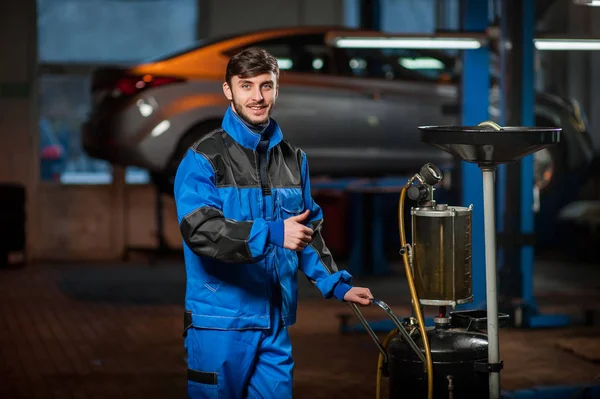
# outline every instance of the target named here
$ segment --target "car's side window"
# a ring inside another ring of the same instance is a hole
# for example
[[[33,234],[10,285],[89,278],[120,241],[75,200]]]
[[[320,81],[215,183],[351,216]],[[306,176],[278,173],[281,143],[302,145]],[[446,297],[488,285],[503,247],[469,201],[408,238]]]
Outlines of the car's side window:
[[[331,67],[329,50],[325,44],[322,34],[311,34],[309,35],[301,35],[282,37],[261,42],[252,43],[251,46],[255,46],[263,48],[277,58],[281,72],[282,71],[319,74],[331,74]],[[242,49],[235,49],[232,54]]]
[[[338,49],[336,55],[338,67],[341,75],[392,80],[423,81],[437,81],[449,79],[454,75],[454,58],[447,54],[439,52],[421,51],[406,49]]]

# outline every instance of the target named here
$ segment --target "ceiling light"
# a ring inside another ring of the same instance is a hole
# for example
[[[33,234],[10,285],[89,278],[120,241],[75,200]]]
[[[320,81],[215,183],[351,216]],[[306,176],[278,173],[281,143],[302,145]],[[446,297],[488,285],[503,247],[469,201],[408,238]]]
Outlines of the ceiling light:
[[[577,5],[592,6],[600,6],[600,0],[573,0],[573,3]]]
[[[543,39],[534,39],[536,49],[541,50],[552,50],[557,51],[564,50],[562,51],[571,50],[589,50],[587,51],[596,50],[600,50],[600,39]]]
[[[453,49],[460,50],[477,49],[482,46],[482,42],[474,38],[390,38],[382,37],[378,38],[360,37],[341,37],[334,40],[335,45],[340,48],[394,48],[417,49]]]

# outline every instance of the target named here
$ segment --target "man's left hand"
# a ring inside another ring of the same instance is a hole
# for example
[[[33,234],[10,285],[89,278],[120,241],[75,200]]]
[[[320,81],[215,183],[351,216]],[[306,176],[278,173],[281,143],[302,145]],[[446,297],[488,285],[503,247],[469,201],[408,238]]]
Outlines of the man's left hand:
[[[371,301],[370,301],[373,297],[369,289],[361,287],[352,287],[344,296],[344,301],[354,303],[365,306],[370,305]]]

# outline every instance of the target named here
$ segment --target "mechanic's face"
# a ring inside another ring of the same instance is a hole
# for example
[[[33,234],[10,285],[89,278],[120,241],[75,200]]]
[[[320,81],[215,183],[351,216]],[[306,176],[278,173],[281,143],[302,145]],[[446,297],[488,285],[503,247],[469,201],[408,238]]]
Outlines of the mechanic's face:
[[[275,73],[271,72],[248,78],[241,78],[237,76],[232,77],[230,86],[226,81],[223,85],[223,90],[226,98],[232,102],[235,112],[244,120],[250,124],[257,125],[267,123],[274,106],[278,92],[277,79]]]

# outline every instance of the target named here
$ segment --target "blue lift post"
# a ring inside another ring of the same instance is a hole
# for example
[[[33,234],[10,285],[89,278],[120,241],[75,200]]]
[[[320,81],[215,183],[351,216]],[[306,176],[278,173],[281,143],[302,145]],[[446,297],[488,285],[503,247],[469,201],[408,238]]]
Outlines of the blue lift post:
[[[461,173],[460,180],[462,204],[466,206],[473,204],[472,221],[472,282],[473,302],[457,307],[462,310],[469,309],[486,309],[485,247],[484,232],[483,195],[483,181],[481,171],[476,164],[461,162]],[[489,50],[485,45],[478,49],[465,51],[463,55],[463,70],[461,82],[461,99],[462,125],[472,126],[488,119],[490,72],[490,61]],[[461,5],[461,29],[466,33],[480,34],[485,32],[488,26],[489,11],[488,2],[479,0],[462,0]]]
[[[533,244],[534,230],[533,195],[533,155],[528,155],[515,164],[507,165],[498,184],[503,195],[498,197],[499,207],[504,213],[499,215],[502,220],[499,231],[499,246],[501,254],[499,299],[502,310],[510,314],[517,327],[558,327],[570,324],[570,318],[565,315],[540,315],[534,296],[534,251]],[[513,22],[508,29],[508,24],[502,24],[502,38],[509,38],[512,45],[510,56],[511,71],[508,79],[510,88],[508,97],[509,125],[535,126],[534,43],[535,23],[534,0],[524,0],[520,2],[504,2],[502,12],[502,20]]]

